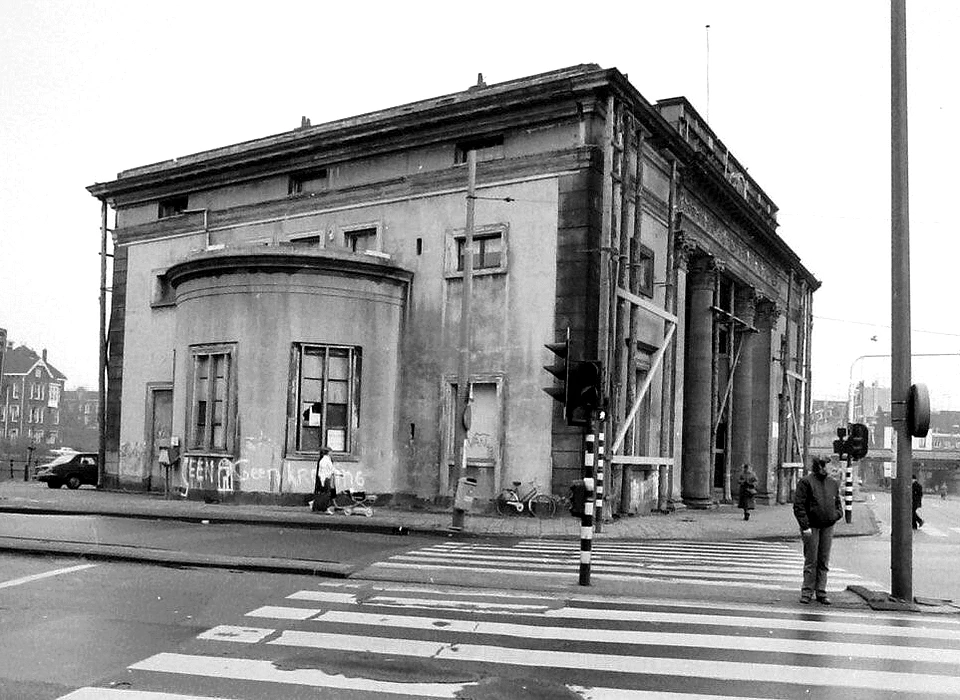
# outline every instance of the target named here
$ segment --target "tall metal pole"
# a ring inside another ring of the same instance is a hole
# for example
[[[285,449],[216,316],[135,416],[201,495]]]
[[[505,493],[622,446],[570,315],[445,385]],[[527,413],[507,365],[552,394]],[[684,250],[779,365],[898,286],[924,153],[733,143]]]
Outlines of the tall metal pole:
[[[107,256],[107,239],[108,231],[107,226],[108,206],[105,198],[101,202],[101,245],[100,290],[99,358],[98,369],[98,394],[99,398],[98,415],[98,487],[102,487],[104,482],[106,442],[105,438],[106,392],[107,349],[106,326]]]
[[[893,597],[912,603],[912,557],[911,502],[912,446],[907,417],[907,402],[911,378],[911,348],[909,228],[907,67],[906,62],[906,17],[905,0],[891,0],[891,134],[892,156],[892,228],[891,232],[892,282],[892,367],[892,420],[897,437],[897,469],[893,484],[891,526],[891,592]]]
[[[463,278],[459,343],[459,370],[455,419],[455,459],[457,478],[456,489],[460,488],[461,479],[466,476],[466,442],[469,416],[468,411],[470,392],[470,339],[473,262],[473,241],[475,210],[476,160],[476,151],[471,149],[467,152],[468,179],[466,209],[466,225],[463,249]],[[466,510],[458,507],[455,501],[452,519],[452,529],[463,530]]]

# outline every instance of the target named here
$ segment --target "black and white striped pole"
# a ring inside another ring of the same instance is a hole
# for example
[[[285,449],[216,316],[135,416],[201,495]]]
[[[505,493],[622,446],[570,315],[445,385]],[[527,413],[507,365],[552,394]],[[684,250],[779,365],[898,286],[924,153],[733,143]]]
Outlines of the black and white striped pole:
[[[853,474],[851,456],[847,454],[845,475],[844,494],[844,514],[846,523],[852,523],[853,505]]]
[[[605,418],[605,414],[602,410],[599,415],[596,443],[596,482],[594,530],[597,534],[602,531],[602,517],[604,497],[604,487],[605,465],[604,457],[605,449],[605,438],[603,430],[603,423]]]
[[[584,586],[590,585],[590,579],[595,500],[594,483],[595,449],[596,444],[592,426],[585,437],[584,464],[584,471],[583,482],[585,493],[585,499],[581,522],[579,585]]]

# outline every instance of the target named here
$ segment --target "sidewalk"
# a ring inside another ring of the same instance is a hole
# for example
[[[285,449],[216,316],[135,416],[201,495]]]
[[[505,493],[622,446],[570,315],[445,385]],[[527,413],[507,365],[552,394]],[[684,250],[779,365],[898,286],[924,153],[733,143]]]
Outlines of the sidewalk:
[[[567,538],[580,540],[580,520],[563,513],[547,520],[526,516],[508,516],[468,514],[463,532],[451,533],[451,512],[373,507],[373,517],[317,514],[304,507],[214,504],[141,493],[102,491],[86,487],[73,491],[66,489],[53,490],[38,482],[0,481],[0,512],[23,513],[89,514],[153,519],[162,518],[199,522],[269,525],[391,534],[411,534],[450,537]],[[672,513],[626,517],[603,523],[595,538],[599,540],[670,540],[796,539],[799,533],[790,505],[759,506],[748,521],[743,521],[742,512],[730,504],[707,510],[682,510]],[[837,537],[871,535],[879,531],[872,509],[865,503],[854,503],[853,523],[838,522],[835,533]]]

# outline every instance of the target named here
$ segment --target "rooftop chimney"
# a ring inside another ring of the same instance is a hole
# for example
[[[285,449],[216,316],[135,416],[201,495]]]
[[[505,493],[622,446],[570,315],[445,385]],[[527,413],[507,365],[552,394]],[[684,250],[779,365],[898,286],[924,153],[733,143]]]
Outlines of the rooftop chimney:
[[[45,364],[47,360],[47,349],[45,348],[43,348],[42,353],[42,359]]]
[[[306,128],[311,126],[311,122],[309,118],[305,116],[301,116],[301,123],[300,128]]]

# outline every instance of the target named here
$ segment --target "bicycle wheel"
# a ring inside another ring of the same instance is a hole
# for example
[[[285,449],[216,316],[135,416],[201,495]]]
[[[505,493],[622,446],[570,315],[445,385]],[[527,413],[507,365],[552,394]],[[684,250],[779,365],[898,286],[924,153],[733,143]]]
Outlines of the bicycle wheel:
[[[556,502],[552,497],[544,494],[538,494],[531,499],[529,503],[529,509],[532,515],[538,518],[548,517],[553,517],[556,512]]]
[[[517,510],[513,504],[516,502],[516,495],[512,492],[508,490],[504,490],[499,494],[495,500],[496,509],[498,514],[502,516],[507,515],[516,514]]]

